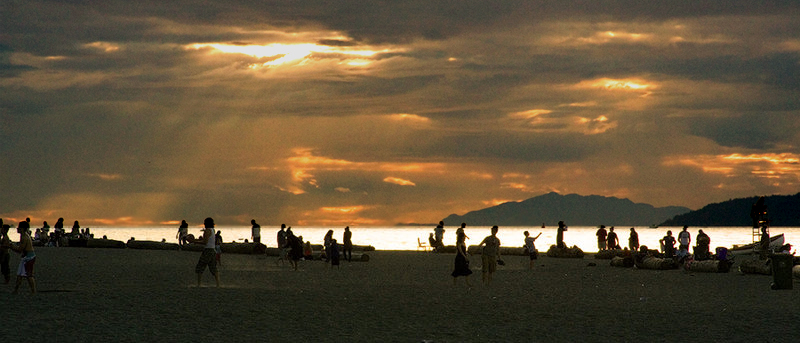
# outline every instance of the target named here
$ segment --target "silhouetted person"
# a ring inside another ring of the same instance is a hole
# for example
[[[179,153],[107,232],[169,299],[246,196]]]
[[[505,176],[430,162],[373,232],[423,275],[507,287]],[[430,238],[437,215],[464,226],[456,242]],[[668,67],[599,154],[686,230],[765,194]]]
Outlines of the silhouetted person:
[[[349,262],[351,261],[352,257],[353,244],[352,243],[352,233],[348,225],[344,230],[343,237],[343,257]]]
[[[253,241],[253,243],[258,244],[262,243],[261,242],[261,226],[258,224],[256,222],[253,218],[251,221],[252,228],[251,229],[251,237]]]
[[[204,225],[203,236],[199,238],[194,238],[188,237],[191,243],[202,244],[203,248],[202,252],[195,269],[197,276],[197,287],[201,285],[202,274],[207,266],[214,277],[216,282],[216,286],[220,287],[220,280],[216,260],[216,243],[215,224],[213,219],[209,217],[204,220]]]
[[[453,278],[453,282],[455,286],[458,276],[464,276],[467,286],[471,286],[469,280],[469,276],[473,273],[469,266],[469,256],[467,252],[467,248],[465,243],[465,239],[468,238],[465,233],[463,228],[458,228],[456,232],[456,249],[457,251],[454,264],[454,269],[451,275]]]
[[[340,259],[339,246],[336,239],[332,239],[330,243],[330,256],[329,260],[332,268],[335,266],[338,269],[340,265]]]
[[[667,235],[663,237],[660,241],[663,250],[666,257],[670,258],[674,257],[675,253],[675,239],[672,235],[671,230],[667,230]]]
[[[607,248],[613,250],[619,249],[619,242],[617,234],[614,232],[614,228],[613,225],[610,229],[609,227],[609,232],[607,238]]]
[[[436,242],[435,250],[440,250],[444,245],[443,240],[443,236],[445,232],[444,226],[444,222],[442,221],[441,220],[434,230],[434,235]]]
[[[702,229],[698,231],[696,238],[697,246],[696,245],[695,260],[705,260],[710,258],[710,237],[706,234],[705,234]]]
[[[298,264],[299,260],[303,257],[303,251],[302,242],[300,242],[299,238],[295,236],[290,227],[286,231],[287,238],[287,242],[289,246],[289,260],[294,270],[298,270]]]
[[[222,241],[221,230],[217,230],[215,236],[215,247],[216,257],[216,261],[221,267],[221,254],[222,252],[221,247]]]
[[[11,247],[11,241],[8,233],[10,229],[10,225],[3,224],[0,218],[0,270],[4,278],[4,283],[7,284],[10,282],[10,255],[9,250]]]
[[[563,221],[559,221],[558,224],[556,239],[556,245],[557,247],[562,249],[566,248],[566,244],[564,243],[563,234],[564,231],[567,231],[567,227]]]
[[[287,259],[288,253],[288,248],[287,235],[285,230],[286,226],[285,224],[281,224],[281,228],[277,233],[277,242],[279,250],[279,256],[277,260],[276,259],[276,264],[281,263]]]
[[[330,246],[333,239],[334,230],[329,230],[326,234],[323,239],[323,247],[325,254],[326,261],[329,261],[331,252],[330,251]]]
[[[54,235],[55,245],[59,248],[62,244],[62,238],[65,234],[64,227],[64,219],[59,217],[57,221],[54,225]]]
[[[767,226],[762,226],[761,231],[761,238],[759,243],[760,252],[759,250],[760,256],[763,260],[764,259],[768,256],[770,248],[770,236],[767,230]]]
[[[630,227],[629,244],[629,249],[634,253],[639,250],[639,241],[638,234],[633,227],[631,229]]]
[[[177,231],[176,237],[178,240],[179,247],[184,245],[188,243],[187,238],[186,238],[188,234],[188,223],[184,220],[183,219]]]
[[[524,242],[524,246],[529,255],[530,262],[529,263],[529,269],[533,269],[535,262],[533,261],[537,259],[537,253],[535,245],[535,240],[541,236],[541,232],[535,237],[530,237],[529,231],[524,231],[524,235],[525,237]]]
[[[12,250],[21,254],[20,262],[17,273],[17,278],[14,290],[15,295],[18,291],[18,290],[23,278],[27,279],[32,294],[36,294],[36,287],[34,275],[34,267],[36,259],[36,255],[33,248],[32,240],[29,233],[29,224],[25,221],[19,223],[17,231],[20,235],[20,241],[17,247],[11,246]]]
[[[605,229],[605,225],[600,225],[599,229],[596,231],[597,243],[599,252],[600,251],[605,250],[607,247],[607,233]]]
[[[500,240],[497,238],[498,226],[493,226],[491,229],[491,235],[484,238],[484,240],[477,246],[482,247],[482,280],[486,285],[490,285],[492,280],[492,275],[496,270],[497,263],[500,258]]]
[[[75,220],[73,225],[72,228],[70,235],[74,238],[80,235],[80,226],[79,221]]]

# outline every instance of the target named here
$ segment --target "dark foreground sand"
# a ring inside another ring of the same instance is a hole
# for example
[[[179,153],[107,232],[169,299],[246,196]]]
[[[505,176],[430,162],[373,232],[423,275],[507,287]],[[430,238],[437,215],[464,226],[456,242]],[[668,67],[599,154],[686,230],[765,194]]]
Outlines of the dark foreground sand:
[[[800,340],[800,282],[791,291],[770,291],[771,276],[756,275],[687,273],[681,270],[653,271],[609,267],[608,260],[540,258],[534,271],[527,270],[527,257],[505,256],[507,265],[499,269],[491,288],[480,284],[479,256],[473,256],[472,289],[467,289],[462,280],[454,287],[450,275],[454,255],[408,252],[371,252],[371,262],[344,264],[340,270],[331,270],[319,261],[301,262],[301,270],[295,273],[286,266],[276,266],[274,257],[224,254],[221,275],[223,287],[217,290],[209,273],[204,274],[203,287],[195,288],[194,266],[200,254],[195,252],[66,248],[38,248],[36,272],[40,293],[31,297],[24,283],[19,295],[10,295],[13,285],[6,285],[0,293],[2,320],[0,335],[6,341],[24,342],[155,341],[206,342],[476,342],[678,342],[790,342]],[[15,270],[17,257],[13,256],[11,268]]]

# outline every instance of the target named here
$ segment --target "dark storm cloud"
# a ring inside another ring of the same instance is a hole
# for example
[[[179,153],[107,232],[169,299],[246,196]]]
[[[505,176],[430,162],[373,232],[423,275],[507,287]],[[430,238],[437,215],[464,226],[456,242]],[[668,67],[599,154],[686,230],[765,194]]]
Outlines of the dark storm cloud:
[[[751,149],[771,149],[795,136],[800,128],[800,114],[785,112],[758,112],[756,113],[746,113],[730,118],[697,118],[691,124],[691,132],[696,135],[709,138],[721,145],[731,147],[741,147]]]

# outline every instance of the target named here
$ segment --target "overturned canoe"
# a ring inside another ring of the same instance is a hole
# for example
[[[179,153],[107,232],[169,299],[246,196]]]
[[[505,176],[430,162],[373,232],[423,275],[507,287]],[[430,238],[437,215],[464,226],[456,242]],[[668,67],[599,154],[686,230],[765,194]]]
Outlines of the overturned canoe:
[[[559,248],[552,244],[545,255],[549,257],[560,258],[583,258],[584,253],[581,249],[576,246],[569,248]]]

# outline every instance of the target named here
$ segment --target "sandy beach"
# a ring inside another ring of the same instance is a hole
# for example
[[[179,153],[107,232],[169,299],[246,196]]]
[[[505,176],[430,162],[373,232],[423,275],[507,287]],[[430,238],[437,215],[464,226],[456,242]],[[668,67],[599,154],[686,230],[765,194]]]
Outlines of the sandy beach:
[[[450,275],[454,255],[404,251],[374,251],[369,262],[344,262],[340,270],[332,270],[323,261],[303,261],[297,273],[287,265],[277,266],[275,257],[225,254],[221,268],[222,288],[213,287],[213,278],[206,271],[202,287],[196,288],[194,268],[199,252],[121,249],[37,248],[36,274],[40,293],[30,296],[24,282],[18,295],[10,294],[13,284],[3,286],[2,299],[4,325],[0,326],[0,337],[18,337],[12,341],[173,341],[234,342],[238,341],[297,342],[334,341],[367,342],[557,342],[646,341],[650,342],[695,341],[766,342],[791,341],[800,336],[800,285],[796,281],[794,290],[770,291],[771,276],[760,275],[688,273],[682,270],[656,271],[609,267],[609,260],[539,258],[534,271],[527,270],[527,256],[505,256],[506,265],[499,268],[491,287],[484,286],[480,281],[479,256],[472,256],[471,289],[461,279],[455,287]],[[12,256],[12,270],[19,257]]]

